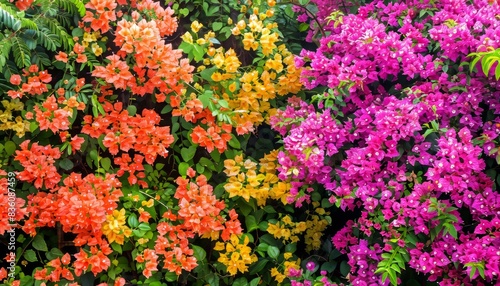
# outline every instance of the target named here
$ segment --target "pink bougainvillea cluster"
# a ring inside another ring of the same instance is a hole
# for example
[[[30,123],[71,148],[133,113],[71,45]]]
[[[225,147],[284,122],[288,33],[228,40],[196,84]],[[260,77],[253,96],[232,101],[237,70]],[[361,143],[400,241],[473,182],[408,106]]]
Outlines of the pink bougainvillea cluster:
[[[317,14],[325,32],[316,51],[303,50],[295,64],[303,68],[302,81],[307,88],[327,87],[327,91],[306,100],[291,99],[287,108],[271,119],[272,127],[284,136],[284,145],[278,156],[280,179],[292,181],[288,200],[298,206],[311,201],[311,194],[323,189],[332,204],[346,211],[360,210],[359,217],[350,221],[332,237],[333,246],[347,256],[351,269],[349,280],[354,285],[385,285],[397,282],[405,266],[443,285],[480,285],[499,283],[500,247],[500,196],[495,185],[500,128],[499,92],[498,84],[479,69],[469,73],[470,53],[500,47],[498,36],[500,7],[496,2],[451,0],[447,1],[417,1],[385,4],[380,0],[361,6],[354,15],[331,10],[329,15]],[[322,7],[324,1],[311,1]]]

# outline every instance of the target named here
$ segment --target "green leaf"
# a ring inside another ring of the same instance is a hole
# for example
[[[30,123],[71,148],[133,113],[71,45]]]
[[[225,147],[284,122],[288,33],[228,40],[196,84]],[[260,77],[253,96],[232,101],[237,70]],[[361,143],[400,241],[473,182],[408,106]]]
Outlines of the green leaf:
[[[171,282],[177,281],[178,277],[176,273],[174,272],[167,272],[165,275],[165,277],[166,281]]]
[[[138,229],[145,231],[147,231],[151,230],[151,228],[148,224],[144,223],[140,223],[138,226]]]
[[[179,174],[182,176],[186,176],[187,175],[187,171],[189,168],[190,167],[188,163],[184,162],[181,162],[178,167]]]
[[[202,60],[204,56],[205,52],[203,47],[197,44],[193,44],[193,53],[195,61],[198,62]]]
[[[29,262],[33,262],[38,261],[38,257],[37,259],[36,254],[34,250],[30,249],[29,249],[25,251],[24,255],[23,255],[25,259]]]
[[[131,213],[128,218],[127,220],[128,224],[131,228],[136,228],[139,224],[137,217],[135,213]]]
[[[122,247],[121,245],[114,242],[110,244],[112,245],[111,246],[113,250],[120,254],[122,254]]]
[[[185,8],[181,8],[183,9],[179,9],[179,14],[183,16],[184,17],[186,17],[189,13],[189,9]]]
[[[62,257],[63,255],[62,251],[57,248],[52,248],[48,253],[47,251],[45,255],[47,259],[51,260],[55,259],[59,257]]]
[[[259,252],[267,252],[267,251],[269,247],[270,246],[266,243],[264,242],[260,242],[262,243],[258,243],[260,244],[258,245],[256,250]],[[264,255],[262,254],[261,254],[262,256]]]
[[[294,253],[295,252],[297,248],[297,244],[295,243],[290,243],[286,245],[285,248],[285,252],[287,252]]]
[[[260,282],[261,278],[259,277],[252,279],[249,284],[249,286],[258,286]]]
[[[200,157],[199,164],[213,171],[217,170],[216,169],[213,162],[207,158],[206,157],[202,157],[201,159]]]
[[[247,228],[247,232],[252,232],[254,230],[259,228],[258,224],[257,223],[256,219],[253,215],[249,215],[245,217],[245,223]]]
[[[37,31],[36,30],[37,42],[41,45],[46,49],[51,51],[55,51],[57,48],[61,46],[61,43],[59,37],[48,29],[44,28]]]
[[[447,229],[449,233],[453,238],[457,239],[458,237],[457,231],[455,226],[453,224],[449,224],[447,227]]]
[[[107,158],[102,158],[100,161],[101,166],[104,170],[108,171],[110,169],[111,165],[111,161],[110,159],[106,157]]]
[[[10,156],[14,154],[16,149],[17,148],[15,143],[12,141],[7,141],[4,146],[4,149],[7,155]]]
[[[181,155],[184,161],[187,162],[191,161],[194,157],[196,153],[197,147],[198,146],[192,145],[188,148],[182,148],[181,151]]]
[[[254,275],[257,273],[261,272],[269,261],[268,259],[264,258],[265,259],[261,259],[256,263],[252,264],[249,269],[249,273],[250,275]]]
[[[31,64],[30,54],[31,54],[29,49],[28,47],[20,37],[14,37],[11,39],[12,47],[12,51],[14,55],[15,62],[18,67],[29,67]]]
[[[127,108],[127,110],[130,116],[135,116],[137,112],[137,107],[134,105],[129,105]]]
[[[59,162],[59,166],[63,169],[67,171],[73,169],[74,165],[72,161],[67,158],[65,158],[60,161]]]
[[[36,235],[32,243],[33,246],[36,250],[41,251],[48,251],[47,245],[44,239],[42,234],[37,234],[39,235]]]
[[[172,106],[170,105],[166,105],[161,111],[160,113],[163,114],[170,113],[168,112],[172,111]]]
[[[278,247],[270,245],[267,250],[267,252],[268,256],[274,259],[277,259],[280,253],[280,251]]]
[[[232,136],[229,142],[228,142],[230,146],[236,149],[240,149],[241,147],[241,145],[237,137],[233,134],[231,134]]]
[[[232,285],[235,286],[248,286],[248,282],[246,278],[245,277],[241,277],[233,281]]]
[[[197,98],[202,102],[204,108],[210,107],[209,106],[213,97],[213,91],[207,90]]]
[[[340,267],[340,271],[343,276],[347,276],[348,275],[350,271],[350,267],[347,263],[347,261],[343,260],[341,263]]]
[[[214,32],[218,31],[222,28],[223,24],[222,22],[215,22],[212,24],[212,28]]]
[[[191,245],[192,250],[193,248],[194,257],[198,260],[196,261],[201,261],[205,260],[206,256],[206,252],[202,247],[195,245]]]
[[[323,271],[327,271],[329,273],[333,272],[336,268],[338,263],[336,262],[338,261],[333,261],[329,262],[326,262],[322,264],[320,270]]]
[[[211,67],[213,68],[207,68],[200,72],[200,76],[205,80],[210,82],[211,81],[213,80],[211,78],[212,74],[218,69],[215,67]],[[212,93],[213,95],[213,92]]]

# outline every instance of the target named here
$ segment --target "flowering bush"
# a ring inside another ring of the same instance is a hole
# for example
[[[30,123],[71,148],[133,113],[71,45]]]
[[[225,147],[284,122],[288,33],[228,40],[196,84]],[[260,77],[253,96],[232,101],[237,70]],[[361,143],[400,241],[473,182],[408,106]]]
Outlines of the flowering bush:
[[[387,2],[291,1],[172,1],[166,5],[152,0],[0,1],[0,66],[5,78],[1,80],[0,141],[0,235],[7,248],[0,274],[3,285],[322,285],[380,285],[434,282],[443,285],[497,285],[500,268],[500,196],[497,189],[500,129],[498,95],[498,3],[490,1]]]
[[[334,247],[347,256],[350,269],[348,281],[354,285],[396,285],[414,272],[445,285],[498,283],[499,253],[496,249],[499,241],[498,231],[494,226],[500,215],[500,195],[496,190],[497,142],[499,133],[496,100],[498,94],[495,81],[471,66],[472,73],[462,67],[470,62],[469,53],[499,47],[493,35],[497,28],[495,17],[499,12],[499,5],[483,1],[388,3],[376,1],[359,7],[357,13],[347,15],[337,10],[322,19],[324,34],[316,51],[302,51],[296,62],[303,70],[300,78],[308,89],[323,86],[328,89],[309,100],[291,99],[287,107],[271,119],[272,127],[283,135],[283,148],[278,155],[279,179],[292,182],[287,200],[299,207],[319,194],[344,211],[359,211],[332,238]]]

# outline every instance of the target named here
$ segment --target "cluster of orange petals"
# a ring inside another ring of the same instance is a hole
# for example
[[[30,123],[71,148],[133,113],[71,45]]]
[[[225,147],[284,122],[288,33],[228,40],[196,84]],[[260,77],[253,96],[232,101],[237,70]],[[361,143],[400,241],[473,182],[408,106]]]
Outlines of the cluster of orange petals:
[[[153,110],[144,109],[141,115],[130,116],[128,112],[123,106],[121,102],[113,104],[106,102],[102,106],[107,115],[95,117],[88,115],[84,117],[84,125],[81,132],[98,139],[101,135],[104,135],[103,144],[112,155],[117,155],[119,151],[126,152],[133,150],[137,153],[140,153],[145,157],[134,157],[133,164],[130,157],[124,156],[115,158],[115,162],[122,168],[117,173],[122,176],[124,172],[129,172],[133,176],[135,171],[141,171],[144,169],[136,165],[142,163],[143,158],[149,164],[153,164],[158,155],[164,157],[168,155],[168,147],[174,142],[174,138],[170,133],[170,126],[158,126],[162,118]],[[135,181],[130,181],[131,184],[136,184],[135,176],[131,177]],[[146,184],[142,180],[140,184]]]
[[[103,34],[110,30],[110,26],[109,23],[116,20],[116,10],[117,5],[116,1],[112,0],[91,0],[85,5],[86,9],[86,15],[82,18],[83,22],[86,22],[90,23],[90,27],[95,31],[101,31]]]
[[[160,2],[156,1],[148,0],[144,0],[137,3],[137,10],[141,12],[144,17],[155,22],[157,27],[160,32],[160,37],[171,36],[177,29],[179,27],[175,16],[173,18],[174,12],[170,7],[165,8],[161,7]]]
[[[67,253],[60,258],[57,258],[51,261],[47,264],[51,269],[50,274],[48,273],[48,269],[44,268],[35,272],[34,277],[37,280],[42,280],[54,282],[57,282],[61,280],[61,277],[67,280],[72,281],[74,280],[74,275],[67,266],[70,264],[71,260],[70,255]]]
[[[118,200],[123,195],[120,189],[121,183],[113,175],[107,174],[105,178],[97,177],[91,174],[82,179],[81,174],[72,173],[63,180],[63,186],[51,189],[49,193],[43,192],[39,192],[29,195],[27,208],[28,218],[25,222],[22,230],[33,237],[36,233],[36,228],[43,227],[54,227],[56,222],[60,223],[64,232],[71,232],[78,235],[74,238],[75,245],[80,246],[85,244],[92,245],[106,245],[101,238],[101,229],[102,223],[106,221],[106,216],[112,213],[116,209]]]
[[[180,177],[175,181],[178,185],[175,196],[178,200],[179,211],[177,215],[169,211],[162,215],[167,220],[159,223],[157,229],[159,234],[155,246],[156,254],[164,256],[164,268],[179,275],[183,270],[190,271],[196,267],[197,263],[196,259],[193,255],[193,251],[189,246],[189,238],[193,238],[197,235],[208,238],[216,239],[220,236],[224,240],[228,240],[232,234],[240,234],[242,231],[241,225],[234,210],[229,211],[229,219],[222,218],[221,212],[226,207],[224,202],[217,200],[213,192],[213,188],[208,184],[205,176],[201,175],[192,181],[196,175],[195,171],[190,168],[187,173],[189,178],[184,178]]]
[[[144,269],[142,273],[147,278],[151,277],[153,271],[157,271],[158,261],[158,257],[155,252],[154,250],[149,249],[145,249],[143,254],[142,255],[138,255],[137,254],[136,261],[140,263],[144,263]]]
[[[208,152],[212,152],[216,148],[219,153],[223,153],[227,148],[227,143],[231,140],[232,136],[231,135],[232,125],[223,123],[222,126],[220,126],[213,124],[206,129],[205,129],[198,125],[192,130],[191,137],[193,143],[198,144],[202,147],[206,148]]]
[[[129,90],[135,95],[143,96],[147,94],[154,95],[157,102],[164,102],[168,94],[173,93],[179,94],[183,86],[180,81],[191,82],[194,67],[189,64],[189,59],[184,59],[181,50],[173,49],[172,44],[166,44],[163,38],[174,33],[178,25],[171,8],[163,9],[157,1],[146,0],[138,2],[137,9],[131,13],[132,20],[123,19],[117,22],[114,42],[118,48],[117,54],[111,55],[106,58],[109,62],[106,66],[97,66],[92,73],[93,76],[103,79],[117,89]],[[128,57],[131,53],[134,57]]]
[[[63,51],[59,51],[59,52],[55,57],[56,60],[64,63],[68,63],[69,59],[73,59],[78,63],[83,63],[87,62],[87,57],[84,53],[86,48],[79,43],[76,43],[73,48],[73,52],[69,55]],[[84,79],[78,79],[77,81],[77,85],[83,81],[84,84]]]
[[[35,236],[39,227],[54,227],[58,221],[64,232],[76,234],[74,241],[75,246],[90,246],[90,255],[82,249],[73,256],[77,259],[73,264],[74,273],[77,277],[89,269],[95,274],[105,271],[110,265],[110,259],[106,256],[113,252],[101,231],[102,225],[106,220],[106,216],[112,213],[117,207],[117,203],[122,195],[120,181],[113,175],[107,174],[104,178],[95,176],[91,174],[83,178],[80,174],[72,173],[63,180],[63,186],[53,188],[48,192],[39,192],[28,196],[28,204],[26,210],[28,218],[22,228],[25,233]],[[69,264],[69,257],[65,255],[61,260],[55,259],[47,265],[53,269],[49,274],[46,269],[36,272],[35,279],[56,282],[62,277],[68,280],[72,280],[73,274],[66,268],[61,268],[61,262],[64,266]]]
[[[73,263],[75,275],[78,277],[83,273],[87,271],[89,267],[90,267],[93,274],[96,275],[108,269],[111,264],[110,259],[106,256],[113,252],[111,248],[101,249],[101,250],[93,246],[90,251],[90,254],[80,248],[80,252],[74,255],[77,260]]]
[[[67,100],[62,96],[57,99],[51,94],[42,104],[40,109],[40,105],[35,105],[34,108],[36,119],[39,125],[40,130],[46,130],[50,129],[54,134],[62,130],[68,130],[70,127],[70,122],[69,117],[73,117],[73,108],[80,110],[85,110],[85,103],[76,101],[76,97],[72,97]],[[26,119],[33,119],[33,115],[31,111],[26,114]]]
[[[20,163],[25,169],[19,173],[17,177],[18,179],[29,183],[34,182],[34,186],[40,190],[44,185],[48,189],[52,189],[59,183],[61,176],[57,171],[56,167],[54,166],[55,160],[60,158],[61,154],[60,150],[57,148],[52,148],[49,146],[42,146],[37,143],[33,143],[29,148],[29,139],[20,144],[20,150],[16,150],[16,156],[13,158]]]
[[[26,10],[31,6],[34,1],[35,0],[16,0],[15,2],[15,6],[20,10],[22,11]]]
[[[52,77],[46,70],[40,71],[38,65],[32,65],[27,70],[23,68],[23,75],[26,80],[24,83],[19,75],[12,75],[10,81],[13,84],[22,86],[16,90],[9,90],[6,94],[12,98],[22,98],[25,94],[34,95],[40,95],[48,91],[48,86],[46,85],[52,81]]]
[[[202,124],[195,127],[190,135],[193,142],[194,143],[206,148],[209,153],[216,149],[222,154],[227,148],[227,144],[231,139],[232,125],[224,123],[220,124],[220,126],[216,123],[216,119],[208,108],[203,108],[202,102],[197,98],[188,99],[181,108],[181,96],[171,96],[170,99],[173,109],[172,116],[182,116],[186,121],[194,123],[200,122]]]

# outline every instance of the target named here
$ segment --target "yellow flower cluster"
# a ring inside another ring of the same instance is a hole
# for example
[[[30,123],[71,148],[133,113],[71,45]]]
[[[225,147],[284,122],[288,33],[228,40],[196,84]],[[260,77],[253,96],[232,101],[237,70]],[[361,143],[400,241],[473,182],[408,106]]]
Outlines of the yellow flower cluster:
[[[211,84],[210,88],[214,90],[214,97],[225,100],[229,106],[231,121],[236,128],[236,132],[240,135],[254,131],[255,127],[267,120],[276,111],[271,106],[270,101],[279,95],[296,94],[301,90],[300,76],[301,70],[296,68],[294,62],[294,55],[288,50],[284,44],[280,44],[280,35],[277,24],[270,19],[274,13],[272,8],[261,14],[258,9],[254,8],[251,15],[239,15],[244,17],[236,23],[231,31],[234,36],[242,42],[244,50],[256,51],[257,57],[252,63],[248,53],[236,53],[233,49],[215,48],[213,43],[217,43],[216,35],[212,30],[197,38],[202,25],[196,22],[191,25],[191,31],[186,32],[182,37],[183,41],[191,46],[188,50],[204,49],[206,56],[196,71],[209,70],[210,80],[218,84]],[[203,77],[206,81],[208,77]]]
[[[330,213],[325,212],[323,208],[319,208],[319,202],[313,202],[313,207],[315,207],[315,214],[311,214],[307,210],[308,220],[299,222],[293,222],[289,215],[285,216],[275,223],[268,223],[268,229],[266,231],[278,239],[282,239],[283,243],[291,242],[292,243],[300,241],[299,235],[304,235],[304,241],[306,244],[306,251],[309,252],[319,249],[321,245],[321,238],[325,230],[329,224],[327,220],[322,216]]]
[[[0,110],[0,131],[12,130],[15,131],[18,137],[23,137],[26,132],[30,130],[30,123],[22,118],[20,115],[16,116],[14,114],[15,111],[21,111],[24,109],[24,105],[18,98],[11,100],[2,100],[1,102],[5,110]]]
[[[290,277],[290,269],[294,269],[297,270],[301,269],[300,262],[302,261],[299,259],[295,260],[291,260],[292,256],[292,253],[288,252],[284,252],[284,257],[285,261],[283,263],[279,268],[275,267],[271,269],[271,276],[274,277],[275,281],[279,283],[282,283],[289,275]],[[281,269],[282,271],[279,270]]]
[[[236,275],[238,271],[242,273],[249,271],[247,266],[257,261],[258,259],[256,255],[251,253],[252,248],[248,246],[249,240],[248,236],[244,236],[243,242],[237,234],[232,234],[230,240],[225,243],[221,242],[217,242],[213,250],[219,251],[220,255],[218,261],[226,266],[228,271],[232,276]]]
[[[225,170],[224,171],[229,178],[227,183],[223,186],[228,193],[230,198],[237,196],[244,198],[248,202],[250,198],[254,198],[259,206],[264,206],[268,198],[279,200],[286,204],[286,197],[290,188],[289,183],[279,181],[276,175],[276,159],[277,151],[273,151],[262,158],[259,164],[249,159],[244,160],[242,155],[238,155],[234,159],[228,159],[224,161]]]
[[[268,223],[268,227],[267,232],[271,234],[278,239],[282,239],[283,243],[291,242],[292,243],[300,241],[299,235],[306,231],[307,227],[307,222],[296,222],[298,223],[292,221],[290,216],[286,215],[279,221],[275,223]]]
[[[310,219],[306,221],[306,232],[304,236],[304,240],[306,244],[306,251],[308,252],[319,249],[321,246],[321,238],[324,232],[329,224],[327,220],[321,216],[330,214],[325,212],[323,208],[316,208],[316,214],[311,215]],[[319,204],[318,202],[313,202],[313,206]]]
[[[90,32],[85,32],[83,36],[82,46],[86,48],[90,46],[91,52],[97,56],[100,56],[103,52],[103,50],[101,46],[96,42],[100,39],[101,39],[101,34],[97,31],[96,31],[89,33]],[[106,38],[102,38],[103,42],[107,40]]]
[[[125,225],[126,220],[125,217],[125,208],[120,210],[114,210],[112,214],[106,216],[106,222],[104,222],[101,229],[103,233],[108,239],[109,243],[116,242],[117,244],[124,245],[124,237],[129,237],[132,233],[131,229]]]

